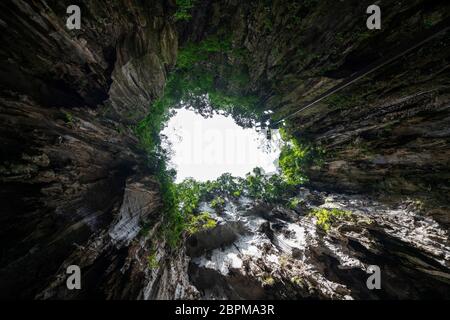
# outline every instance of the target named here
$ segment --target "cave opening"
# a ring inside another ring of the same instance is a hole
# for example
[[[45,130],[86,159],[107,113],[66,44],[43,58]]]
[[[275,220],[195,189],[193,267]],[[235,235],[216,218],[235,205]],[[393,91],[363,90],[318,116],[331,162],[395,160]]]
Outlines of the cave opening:
[[[278,130],[270,130],[271,137],[267,138],[267,130],[255,127],[244,127],[239,125],[232,116],[223,111],[217,110],[210,110],[207,114],[198,112],[192,107],[184,107],[179,109],[174,109],[170,111],[171,116],[161,134],[162,146],[168,153],[168,166],[176,171],[176,182],[179,183],[188,178],[203,182],[216,179],[223,174],[230,174],[235,177],[244,177],[256,167],[260,168],[268,175],[279,172],[278,159],[283,143]]]
[[[262,87],[251,87],[251,75],[245,53],[234,47],[230,38],[211,35],[200,41],[187,41],[179,48],[176,64],[167,77],[163,92],[152,102],[148,115],[134,128],[141,147],[147,153],[150,172],[159,181],[164,221],[162,228],[167,243],[173,248],[179,247],[186,238],[198,232],[213,229],[221,223],[214,212],[228,212],[231,207],[251,201],[296,207],[299,201],[295,197],[299,187],[307,181],[306,167],[319,162],[323,155],[323,150],[317,148],[308,141],[300,141],[289,123],[284,121],[283,114],[269,104],[258,92]]]

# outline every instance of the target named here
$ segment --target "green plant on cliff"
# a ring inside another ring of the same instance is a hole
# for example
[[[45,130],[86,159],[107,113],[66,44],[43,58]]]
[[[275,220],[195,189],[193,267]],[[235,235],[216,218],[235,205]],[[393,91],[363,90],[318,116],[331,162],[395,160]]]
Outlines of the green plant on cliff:
[[[316,217],[317,221],[316,220],[316,225],[323,229],[323,230],[327,232],[331,227],[332,223],[338,220],[350,217],[353,214],[349,211],[343,210],[335,208],[330,209],[324,208],[314,208],[310,213],[310,215]]]
[[[201,214],[195,215],[190,216],[187,224],[187,228],[186,229],[189,234],[193,234],[203,230],[207,230],[216,227],[217,223],[212,217],[211,219],[210,213],[206,212],[202,212]]]
[[[202,196],[202,192],[201,183],[196,181],[191,178],[189,178],[176,185],[176,192],[179,208],[184,216],[192,215],[194,211],[197,207]]]
[[[168,119],[168,115],[167,111],[159,103],[153,104],[151,112],[141,121],[137,125],[134,130],[135,134],[139,139],[140,147],[144,149],[147,153],[153,157],[157,155],[154,155],[159,152],[160,140],[160,132],[162,129],[166,120]]]
[[[183,232],[185,228],[185,219],[178,207],[178,202],[176,186],[173,181],[172,177],[163,170],[158,176],[160,182],[161,188],[161,195],[163,203],[163,207],[164,225],[163,233],[168,243],[172,248],[176,248],[180,243]]]
[[[291,198],[288,203],[288,207],[291,209],[295,209],[303,202],[298,198]]]
[[[211,201],[210,206],[215,209],[221,209],[225,205],[225,201],[222,197],[218,196]]]
[[[193,179],[187,179],[178,184],[174,184],[173,180],[168,183],[171,191],[170,196],[170,202],[171,208],[167,213],[166,237],[170,246],[174,248],[178,247],[185,231],[192,227],[191,220],[197,208],[202,195],[201,184]]]
[[[280,155],[279,159],[279,163],[283,176],[289,184],[302,184],[308,180],[304,172],[304,167],[307,162],[309,154],[309,147],[304,147],[299,144],[293,139],[290,145],[283,146]]]
[[[160,187],[160,193],[163,206],[164,226],[163,232],[167,241],[172,247],[176,247],[178,244],[184,229],[184,221],[183,217],[178,209],[178,198],[176,185],[174,183],[176,172],[172,169],[167,168],[168,155],[166,150],[161,147],[161,143],[160,132],[169,117],[168,110],[164,108],[161,104],[155,103],[152,107],[152,111],[133,129],[139,140],[140,147],[147,153],[149,166],[158,180]]]
[[[314,165],[321,165],[323,161],[324,152],[319,148],[307,143],[302,143],[297,139],[291,135],[281,127],[280,133],[283,140],[288,142],[282,147],[279,159],[279,165],[284,179],[291,185],[297,185],[305,183],[308,179],[306,173],[308,168]]]
[[[248,173],[245,180],[242,183],[245,195],[258,200],[262,200],[269,203],[281,203],[287,201],[284,197],[288,197],[295,192],[295,186],[286,182],[280,175],[276,174],[267,175],[262,169],[257,167],[253,169],[252,173]]]
[[[159,263],[157,258],[156,253],[157,252],[153,251],[147,256],[147,265],[149,269],[155,269],[159,268]]]
[[[226,53],[232,50],[231,40],[227,38],[222,39],[217,36],[213,35],[208,37],[202,41],[197,43],[189,42],[182,48],[180,50],[177,57],[177,69],[189,69],[196,63],[207,60],[211,54],[220,53]]]
[[[191,10],[194,6],[197,1],[198,0],[176,0],[177,9],[174,15],[175,20],[178,21],[187,21],[191,19],[192,18],[191,14]]]
[[[230,197],[238,197],[242,194],[243,188],[242,182],[242,178],[237,177],[233,177],[230,173],[225,173],[215,180],[211,181],[207,181],[203,183],[205,194],[213,194]]]
[[[64,120],[67,124],[72,125],[74,123],[74,119],[73,115],[69,112],[65,111],[63,111],[64,116]]]

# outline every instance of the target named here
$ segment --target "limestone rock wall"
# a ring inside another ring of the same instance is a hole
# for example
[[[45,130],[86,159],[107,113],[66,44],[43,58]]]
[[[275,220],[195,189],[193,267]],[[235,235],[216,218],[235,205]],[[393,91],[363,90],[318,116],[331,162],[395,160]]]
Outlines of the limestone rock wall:
[[[0,52],[0,134],[1,152],[0,175],[0,238],[2,242],[0,261],[0,295],[4,298],[135,298],[142,297],[148,270],[147,257],[150,253],[150,244],[147,240],[155,234],[138,237],[143,224],[153,227],[162,221],[159,187],[147,165],[145,155],[139,148],[131,126],[148,112],[151,102],[162,92],[168,71],[174,64],[177,47],[177,38],[171,15],[173,4],[169,1],[83,1],[78,3],[82,14],[81,30],[68,30],[65,26],[69,1],[18,1],[2,1],[0,8],[1,47]],[[65,269],[70,263],[81,266],[84,286],[81,293],[65,290]]]

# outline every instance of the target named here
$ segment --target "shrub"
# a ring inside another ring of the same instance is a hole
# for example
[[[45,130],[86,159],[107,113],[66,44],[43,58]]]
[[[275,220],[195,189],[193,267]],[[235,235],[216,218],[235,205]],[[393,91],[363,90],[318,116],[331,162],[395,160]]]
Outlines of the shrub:
[[[198,215],[192,215],[189,220],[187,227],[187,231],[189,234],[193,234],[203,230],[207,230],[216,227],[217,223],[213,218],[211,218],[209,213],[207,212],[203,212]]]
[[[263,286],[273,286],[275,283],[275,281],[273,277],[271,276],[267,276],[263,278],[262,281]]]
[[[156,256],[156,252],[152,252],[152,253],[148,255],[147,260],[147,265],[149,269],[155,269],[159,268],[159,263]]]
[[[284,202],[284,198],[292,194],[295,190],[295,186],[288,184],[279,174],[274,174],[269,176],[265,174],[261,168],[254,168],[252,173],[247,174],[246,178],[243,182],[243,187],[247,196],[260,200],[263,200],[270,203],[279,203]]]
[[[332,223],[337,220],[349,217],[353,214],[349,211],[347,211],[335,208],[331,209],[323,208],[314,208],[310,213],[310,215],[315,216],[317,220],[316,225],[323,229],[323,230],[327,232],[331,227]]]
[[[195,0],[176,0],[177,10],[175,13],[174,17],[176,21],[187,21],[191,19],[192,17],[190,13],[191,10],[194,6],[197,1]]]
[[[301,202],[301,200],[297,198],[292,198],[291,200],[290,198],[288,205],[290,209],[294,209],[298,207],[298,206]]]
[[[290,280],[292,283],[298,286],[302,286],[302,280],[300,276],[293,276]]]
[[[218,196],[212,200],[210,204],[212,208],[216,209],[220,209],[224,207],[225,201],[222,197]]]
[[[302,184],[308,180],[304,172],[304,167],[307,161],[307,158],[309,154],[309,147],[304,147],[299,144],[294,140],[291,140],[291,144],[283,146],[280,155],[279,159],[279,163],[284,179],[290,184]]]
[[[64,117],[64,121],[69,124],[73,124],[74,123],[74,119],[73,115],[69,112],[63,111]]]
[[[280,133],[283,140],[288,143],[282,147],[279,159],[279,164],[283,177],[288,184],[295,185],[299,185],[305,183],[308,179],[306,173],[307,168],[313,165],[320,165],[323,161],[323,157],[324,153],[321,149],[314,147],[307,143],[302,143],[282,129],[280,129]]]

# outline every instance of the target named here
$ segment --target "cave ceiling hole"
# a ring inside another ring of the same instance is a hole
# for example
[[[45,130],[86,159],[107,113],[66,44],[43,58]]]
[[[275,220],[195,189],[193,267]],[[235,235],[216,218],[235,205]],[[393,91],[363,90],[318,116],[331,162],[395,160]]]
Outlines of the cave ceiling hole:
[[[243,177],[257,167],[262,168],[265,173],[270,175],[279,171],[278,160],[283,141],[280,137],[278,130],[271,130],[271,138],[267,138],[267,129],[257,127],[261,119],[239,118],[223,110],[214,109],[209,105],[198,108],[189,103],[182,101],[177,107],[170,109],[170,117],[161,133],[162,146],[168,154],[168,167],[177,171],[176,180],[177,184],[187,178],[192,178],[198,181],[214,180],[223,174],[228,173],[236,177]],[[205,100],[203,96],[195,100]]]

